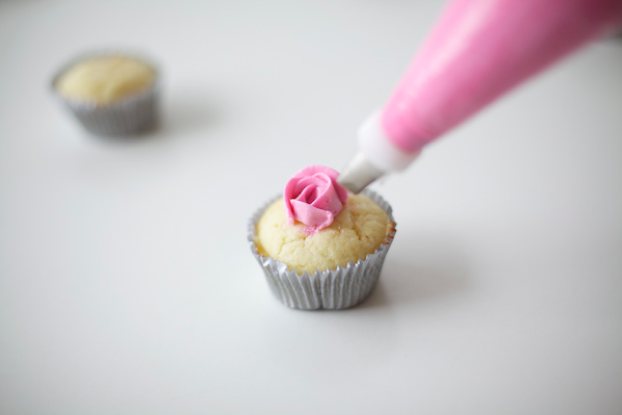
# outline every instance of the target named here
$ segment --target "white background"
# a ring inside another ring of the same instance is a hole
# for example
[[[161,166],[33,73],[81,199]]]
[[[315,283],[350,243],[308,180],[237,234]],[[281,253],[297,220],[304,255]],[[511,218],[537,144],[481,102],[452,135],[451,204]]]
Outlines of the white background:
[[[254,210],[281,190],[289,176],[309,163],[340,168],[355,154],[355,130],[369,113],[384,103],[442,7],[434,2],[396,0],[136,2],[124,0],[93,3],[10,1],[0,2],[0,414],[620,414],[622,408],[622,42],[604,41],[593,45],[491,107],[431,147],[408,171],[374,187],[392,204],[399,229],[377,289],[362,306],[342,312],[305,312],[290,310],[273,299],[245,241],[246,222]],[[165,87],[162,124],[155,133],[134,140],[107,140],[88,135],[49,95],[49,80],[58,67],[79,53],[109,46],[135,49],[151,55],[162,65]]]

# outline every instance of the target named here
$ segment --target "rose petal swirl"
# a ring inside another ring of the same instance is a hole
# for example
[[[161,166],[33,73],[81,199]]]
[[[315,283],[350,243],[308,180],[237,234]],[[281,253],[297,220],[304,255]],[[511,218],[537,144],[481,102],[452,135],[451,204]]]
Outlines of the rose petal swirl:
[[[284,190],[284,199],[288,225],[292,225],[298,221],[310,227],[313,233],[331,225],[334,219],[341,211],[347,200],[348,194],[346,189],[337,183],[338,172],[330,168],[322,166],[309,166],[296,173],[287,183]]]

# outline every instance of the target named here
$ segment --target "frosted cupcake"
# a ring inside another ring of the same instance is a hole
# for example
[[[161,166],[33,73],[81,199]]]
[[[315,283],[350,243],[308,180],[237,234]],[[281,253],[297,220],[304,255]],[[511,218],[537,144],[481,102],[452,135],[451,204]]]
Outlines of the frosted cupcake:
[[[283,196],[270,202],[253,216],[249,225],[248,237],[252,252],[264,270],[269,284],[277,298],[290,307],[304,309],[330,308],[339,309],[351,307],[363,301],[372,291],[379,277],[382,265],[395,233],[395,227],[390,206],[373,192],[357,195],[349,194],[337,181],[338,173],[330,168],[319,166],[310,166],[300,171],[288,181]]]
[[[158,81],[158,74],[154,66],[141,59],[132,56],[119,54],[102,54],[83,58],[75,61],[62,70],[54,79],[52,84],[54,92],[73,112],[87,130],[99,135],[121,135],[133,133],[152,128],[156,120]]]

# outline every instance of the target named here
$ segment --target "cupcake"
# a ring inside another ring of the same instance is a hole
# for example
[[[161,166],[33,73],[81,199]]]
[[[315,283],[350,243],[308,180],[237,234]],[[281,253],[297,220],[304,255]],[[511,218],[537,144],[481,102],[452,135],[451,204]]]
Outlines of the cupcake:
[[[302,309],[341,309],[354,306],[368,297],[376,284],[385,258],[395,233],[395,227],[390,206],[375,193],[368,191],[358,195],[350,194],[337,181],[338,174],[335,170],[321,166],[310,166],[295,174],[286,185],[283,195],[269,202],[254,215],[249,223],[248,238],[252,252],[264,270],[269,285],[277,298],[290,307]]]
[[[72,111],[87,130],[100,135],[124,135],[146,130],[154,126],[156,119],[158,84],[158,74],[153,65],[142,59],[119,53],[88,56],[73,62],[55,76],[52,83],[53,91]]]

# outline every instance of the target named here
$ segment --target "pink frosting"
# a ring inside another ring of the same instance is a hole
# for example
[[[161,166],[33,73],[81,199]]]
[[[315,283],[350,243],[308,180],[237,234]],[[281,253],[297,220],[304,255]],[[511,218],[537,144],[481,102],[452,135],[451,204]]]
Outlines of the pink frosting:
[[[337,183],[338,172],[330,168],[322,166],[309,166],[296,173],[287,183],[284,190],[284,199],[287,218],[287,224],[292,225],[298,221],[308,226],[306,234],[312,234],[331,225],[336,217],[341,211],[348,198],[347,190]]]

